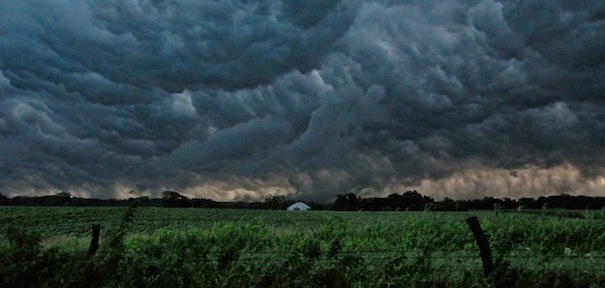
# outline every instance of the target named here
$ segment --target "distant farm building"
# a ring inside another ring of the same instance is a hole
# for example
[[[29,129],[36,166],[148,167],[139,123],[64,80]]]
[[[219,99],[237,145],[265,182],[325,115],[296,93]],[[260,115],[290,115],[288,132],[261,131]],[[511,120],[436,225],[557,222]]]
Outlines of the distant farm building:
[[[302,202],[296,202],[287,208],[287,211],[306,211],[311,208],[311,207],[306,204]]]

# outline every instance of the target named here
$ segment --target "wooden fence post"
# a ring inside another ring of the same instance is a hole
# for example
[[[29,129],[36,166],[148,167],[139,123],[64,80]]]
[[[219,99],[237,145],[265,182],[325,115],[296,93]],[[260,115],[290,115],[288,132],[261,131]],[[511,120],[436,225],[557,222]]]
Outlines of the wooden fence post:
[[[92,237],[91,241],[87,255],[90,256],[94,256],[99,247],[100,224],[93,224],[92,229],[93,227],[92,233]]]
[[[475,216],[466,219],[466,221],[474,235],[476,242],[479,247],[481,259],[483,264],[484,274],[486,277],[493,271],[494,267],[491,255],[491,252],[488,241],[480,225],[478,218]]]

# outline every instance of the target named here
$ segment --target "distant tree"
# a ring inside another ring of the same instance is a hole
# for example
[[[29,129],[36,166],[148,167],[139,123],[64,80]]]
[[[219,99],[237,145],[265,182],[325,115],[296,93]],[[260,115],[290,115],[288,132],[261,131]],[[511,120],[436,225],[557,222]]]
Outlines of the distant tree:
[[[220,208],[218,203],[215,201],[210,199],[198,198],[193,198],[192,200],[191,198],[191,203],[192,207],[201,208]]]
[[[493,210],[497,205],[501,207],[502,205],[502,200],[491,197],[485,197],[481,200],[479,205],[480,205],[479,209],[488,210]]]
[[[437,207],[436,210],[445,211],[458,211],[459,209],[459,203],[448,197],[446,197],[443,201],[439,202]]]
[[[359,200],[356,195],[357,194],[351,193],[347,193],[349,194],[340,195],[342,194],[337,195],[337,199],[335,201],[332,206],[336,210],[341,210],[352,211],[360,209],[359,204]]]
[[[503,208],[506,209],[516,209],[519,205],[519,204],[516,200],[508,198],[503,198],[502,200]]]
[[[0,205],[9,205],[10,203],[10,198],[9,198],[4,195],[0,193]]]
[[[394,193],[387,196],[385,204],[401,211],[409,210],[414,211],[421,211],[425,209],[426,205],[430,203],[434,203],[433,199],[427,196],[424,196],[414,190],[415,191],[406,191],[405,193],[401,194]]]
[[[71,204],[72,196],[69,192],[63,191],[59,192],[54,195],[49,196],[31,197],[30,200],[35,204],[33,205],[52,206],[64,206],[69,205]]]
[[[132,205],[144,207],[147,206],[151,206],[151,200],[149,197],[145,196],[141,196],[141,197],[132,198],[128,198],[125,202],[128,206],[134,206]]]
[[[162,193],[163,207],[191,207],[191,202],[189,198],[174,191],[171,191],[167,190]]]
[[[312,208],[310,209],[317,210],[325,210],[325,204],[319,203],[312,201],[308,201],[310,202],[305,202]]]
[[[535,209],[539,208],[539,205],[537,204],[535,199],[531,198],[522,198],[518,200],[518,204],[521,206],[522,206],[527,209]]]
[[[283,210],[295,202],[295,201],[287,199],[286,196],[281,195],[277,195],[275,196],[271,196],[266,198],[264,203],[264,207],[267,209],[278,210]]]
[[[54,195],[55,197],[60,198],[71,198],[72,196],[70,192],[64,191],[62,191]]]

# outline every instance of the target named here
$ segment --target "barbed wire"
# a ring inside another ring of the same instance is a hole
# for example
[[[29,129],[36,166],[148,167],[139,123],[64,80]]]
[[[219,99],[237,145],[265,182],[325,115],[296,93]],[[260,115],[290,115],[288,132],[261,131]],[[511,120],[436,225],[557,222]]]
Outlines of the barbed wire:
[[[380,249],[375,250],[366,250],[344,251],[335,252],[336,255],[352,255],[375,254],[381,254],[398,255],[410,257],[448,258],[480,258],[479,251],[475,252],[454,250],[442,250],[423,252],[417,252],[406,250],[392,249],[394,250]],[[605,259],[605,254],[599,254],[593,255],[590,253],[578,253],[570,255],[558,255],[553,252],[546,252],[537,251],[537,254],[523,254],[515,255],[506,253],[503,258],[517,258],[540,259],[550,258],[559,259],[571,259],[575,258],[590,259]],[[281,256],[291,255],[293,251],[264,251],[260,252],[252,251],[241,251],[240,254],[260,254],[283,255]]]
[[[568,267],[556,265],[537,265],[537,267],[533,267],[512,265],[511,268],[519,268],[528,271],[547,271],[552,270],[568,272],[604,273],[605,273],[605,266],[602,268],[572,267]],[[474,266],[478,267],[460,267],[448,266],[442,263],[437,264],[433,263],[424,264],[430,271],[453,272],[466,271],[479,273],[483,271],[480,261],[477,261]],[[257,264],[263,261],[267,263],[272,262],[287,262],[292,260],[290,259],[279,259],[262,257],[260,258],[244,258],[234,259],[233,263],[252,263]],[[364,262],[358,263],[360,265],[368,262],[389,262],[383,260],[394,260],[389,258],[362,258]],[[316,258],[315,261],[322,262],[338,262],[344,260],[337,258]],[[219,262],[218,260],[206,260],[215,264]]]

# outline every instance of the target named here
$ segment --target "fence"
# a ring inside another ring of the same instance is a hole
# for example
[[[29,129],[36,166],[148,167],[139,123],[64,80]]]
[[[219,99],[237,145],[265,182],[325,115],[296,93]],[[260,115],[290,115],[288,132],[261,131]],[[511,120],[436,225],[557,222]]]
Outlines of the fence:
[[[461,254],[460,251],[445,251],[439,250],[440,255],[433,259],[448,260],[454,263],[459,260],[472,261],[473,259],[480,260],[482,269],[468,268],[465,269],[478,273],[483,272],[484,277],[488,277],[496,268],[492,255],[490,245],[477,217],[473,216],[465,219],[467,224],[475,239],[478,250],[476,254]],[[415,258],[426,257],[433,257],[420,253],[416,253],[408,251],[388,249],[375,249],[373,250],[339,251],[338,254],[344,256],[355,256],[366,261],[379,261],[392,260],[397,257]],[[586,266],[581,268],[557,267],[558,270],[565,271],[581,271],[597,273],[605,273],[605,255],[573,255],[553,255],[549,256],[549,260],[565,259],[568,260],[573,259],[594,261],[592,266]],[[273,260],[280,256],[285,256],[289,253],[279,252],[239,252],[237,261],[245,263],[255,263],[261,261]],[[95,224],[92,228],[92,237],[87,256],[94,257],[99,247],[100,224]],[[505,259],[512,260],[518,259],[523,260],[528,260],[528,255],[507,255]],[[456,267],[432,267],[433,270],[451,271],[456,269]],[[540,266],[534,270],[543,269]]]

